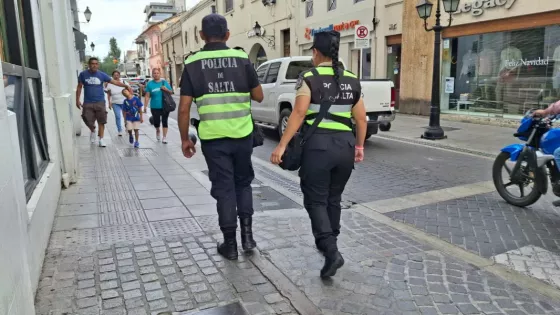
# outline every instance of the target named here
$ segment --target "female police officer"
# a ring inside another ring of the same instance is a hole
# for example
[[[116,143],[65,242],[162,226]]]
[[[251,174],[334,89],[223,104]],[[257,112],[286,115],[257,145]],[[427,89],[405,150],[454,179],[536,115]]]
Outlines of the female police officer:
[[[326,116],[321,121],[314,132],[304,144],[299,173],[301,187],[304,197],[304,205],[309,215],[317,248],[325,254],[325,264],[321,271],[321,277],[331,277],[345,262],[338,250],[336,241],[340,231],[341,195],[354,167],[354,162],[363,161],[363,147],[367,127],[365,109],[361,95],[361,86],[356,76],[350,72],[339,69],[338,55],[340,35],[337,31],[315,33],[312,49],[314,69],[301,74],[297,84],[296,103],[280,142],[272,154],[270,159],[273,164],[280,164],[287,145],[305,120],[302,132],[312,124],[321,106],[326,102],[331,105]],[[356,137],[352,131],[352,118],[357,126]]]

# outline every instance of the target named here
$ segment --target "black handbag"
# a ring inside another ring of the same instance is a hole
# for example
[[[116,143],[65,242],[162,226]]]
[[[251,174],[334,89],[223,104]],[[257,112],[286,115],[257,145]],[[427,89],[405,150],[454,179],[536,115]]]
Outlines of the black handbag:
[[[279,165],[283,170],[296,171],[301,167],[301,159],[303,152],[303,147],[307,141],[313,134],[322,120],[327,116],[329,108],[331,107],[332,103],[322,99],[320,106],[320,111],[315,117],[315,119],[312,125],[308,127],[302,127],[298,133],[296,133],[289,143],[282,157],[282,161]],[[305,121],[309,118],[306,116]]]
[[[167,113],[168,113],[172,112],[176,110],[176,103],[173,98],[171,93],[168,93],[163,91],[163,111]]]

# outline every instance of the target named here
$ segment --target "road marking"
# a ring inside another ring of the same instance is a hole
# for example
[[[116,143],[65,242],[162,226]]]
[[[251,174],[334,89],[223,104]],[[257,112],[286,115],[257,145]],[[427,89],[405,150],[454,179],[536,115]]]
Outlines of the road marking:
[[[394,198],[364,203],[361,205],[379,213],[386,213],[404,209],[412,208],[445,201],[462,198],[466,197],[496,191],[492,181],[485,181],[472,184],[463,185],[454,187],[431,191]]]

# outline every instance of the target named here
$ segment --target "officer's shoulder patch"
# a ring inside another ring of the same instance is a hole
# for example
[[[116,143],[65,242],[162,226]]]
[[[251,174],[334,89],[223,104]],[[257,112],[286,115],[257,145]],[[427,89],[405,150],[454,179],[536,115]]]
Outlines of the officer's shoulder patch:
[[[301,73],[298,77],[295,87],[295,90],[299,90],[302,87],[303,83],[303,76]]]

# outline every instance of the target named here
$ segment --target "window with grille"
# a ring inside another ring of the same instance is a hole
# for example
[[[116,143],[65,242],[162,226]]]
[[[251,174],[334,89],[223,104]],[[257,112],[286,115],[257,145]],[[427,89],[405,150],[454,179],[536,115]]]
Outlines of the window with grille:
[[[0,0],[0,60],[4,77],[5,95],[8,110],[14,112],[16,116],[22,165],[22,170],[27,200],[30,198],[36,186],[44,172],[49,161],[48,148],[43,107],[41,76],[38,69],[35,46],[30,0],[4,1]]]
[[[336,0],[328,0],[327,2],[328,6],[327,11],[331,11],[336,9]]]
[[[313,14],[313,0],[308,0],[306,3],[306,17],[311,17]]]
[[[233,10],[233,0],[224,0],[225,2],[225,11],[226,13],[229,12]]]

